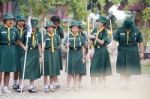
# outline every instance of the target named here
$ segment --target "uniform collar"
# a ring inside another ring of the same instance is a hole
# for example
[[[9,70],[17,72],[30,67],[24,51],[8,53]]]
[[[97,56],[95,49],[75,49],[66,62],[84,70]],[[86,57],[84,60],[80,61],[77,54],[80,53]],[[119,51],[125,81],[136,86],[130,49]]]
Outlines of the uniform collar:
[[[5,23],[4,26],[5,27],[8,29],[9,28],[9,29],[14,27],[12,25],[12,27],[8,27]]]
[[[50,33],[47,34],[51,37],[53,37],[55,35],[54,31],[52,34]]]
[[[105,28],[105,27],[100,28],[102,29],[97,29],[98,33],[103,31]]]
[[[77,37],[79,33],[75,34],[74,35],[71,31],[71,34],[75,37]]]
[[[25,27],[21,28],[18,26],[16,27],[20,30],[23,30],[24,28]]]

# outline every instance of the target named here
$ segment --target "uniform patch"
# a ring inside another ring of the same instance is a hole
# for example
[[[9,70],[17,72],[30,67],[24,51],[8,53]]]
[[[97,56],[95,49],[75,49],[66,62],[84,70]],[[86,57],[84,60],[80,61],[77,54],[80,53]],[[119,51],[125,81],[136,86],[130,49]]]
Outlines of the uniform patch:
[[[3,31],[0,33],[5,34],[7,33],[7,31]]]
[[[71,40],[75,38],[69,38]]]
[[[125,36],[125,33],[120,33],[121,36]]]
[[[50,38],[46,38],[46,40],[50,40]]]

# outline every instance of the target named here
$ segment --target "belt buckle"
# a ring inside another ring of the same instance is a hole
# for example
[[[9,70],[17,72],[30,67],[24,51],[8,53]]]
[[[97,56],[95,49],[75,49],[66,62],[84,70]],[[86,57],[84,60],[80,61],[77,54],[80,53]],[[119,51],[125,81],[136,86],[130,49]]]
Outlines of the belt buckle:
[[[8,43],[8,47],[9,46],[12,44]]]
[[[74,48],[75,51],[77,51],[77,48]]]
[[[34,48],[31,47],[28,49],[32,50]]]

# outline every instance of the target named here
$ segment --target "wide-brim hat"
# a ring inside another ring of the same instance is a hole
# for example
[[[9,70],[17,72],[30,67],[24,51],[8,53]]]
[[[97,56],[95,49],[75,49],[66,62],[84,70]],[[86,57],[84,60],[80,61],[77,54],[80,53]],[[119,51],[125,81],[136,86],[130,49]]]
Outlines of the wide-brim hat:
[[[14,16],[11,12],[6,13],[3,17],[3,20],[6,20],[15,19]]]
[[[32,27],[38,28],[40,26],[38,25],[39,19],[37,18],[33,18],[32,17],[31,22]]]

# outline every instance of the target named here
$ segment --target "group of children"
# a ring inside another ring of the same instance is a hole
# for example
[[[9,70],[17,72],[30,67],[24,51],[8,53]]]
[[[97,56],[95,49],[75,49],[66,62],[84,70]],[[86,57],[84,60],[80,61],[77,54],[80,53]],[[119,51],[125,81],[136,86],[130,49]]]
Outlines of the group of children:
[[[90,73],[92,85],[95,85],[96,77],[99,77],[105,84],[106,76],[112,75],[112,72],[109,54],[107,46],[110,42],[110,38],[109,38],[107,29],[108,19],[104,16],[100,16],[96,21],[98,24],[96,28],[90,34],[90,36],[84,33],[83,32],[83,25],[80,21],[76,20],[72,20],[69,24],[69,32],[63,43],[61,39],[64,39],[64,34],[63,30],[60,26],[60,18],[57,16],[52,16],[50,20],[46,21],[46,25],[44,26],[46,33],[41,32],[39,28],[39,20],[36,18],[31,18],[32,33],[29,36],[28,32],[28,28],[26,24],[26,20],[24,15],[20,14],[14,17],[12,13],[5,13],[3,20],[4,24],[0,28],[0,95],[2,92],[7,93],[12,93],[8,88],[10,76],[10,72],[14,72],[14,81],[13,88],[16,92],[20,92],[24,91],[23,82],[22,80],[26,79],[30,80],[30,84],[28,92],[32,93],[36,93],[37,91],[34,85],[34,81],[39,78],[43,75],[44,81],[44,92],[48,92],[53,91],[61,87],[59,83],[58,77],[60,74],[60,70],[63,70],[62,56],[61,45],[65,47],[67,51],[67,62],[65,70],[67,73],[66,88],[68,91],[71,87],[71,82],[73,79],[74,85],[74,89],[77,90],[80,86],[82,80],[82,76],[86,74],[86,59],[87,55],[86,51],[90,46],[88,41],[93,41],[92,45],[94,49],[94,54],[92,60],[91,59]],[[134,24],[133,20],[131,18],[127,18],[124,23],[122,27],[118,28],[115,34],[114,38],[113,45],[116,45],[115,41],[118,41],[119,44],[118,49],[117,67],[117,72],[121,74],[122,80],[127,81],[130,77],[132,75],[141,73],[140,62],[139,57],[143,58],[143,48],[142,41],[143,43],[142,35],[138,28]],[[4,73],[4,88],[1,87],[2,77],[2,73]],[[113,51],[116,46],[112,46]],[[40,64],[43,62],[43,65]],[[135,61],[131,60],[135,59]]]

